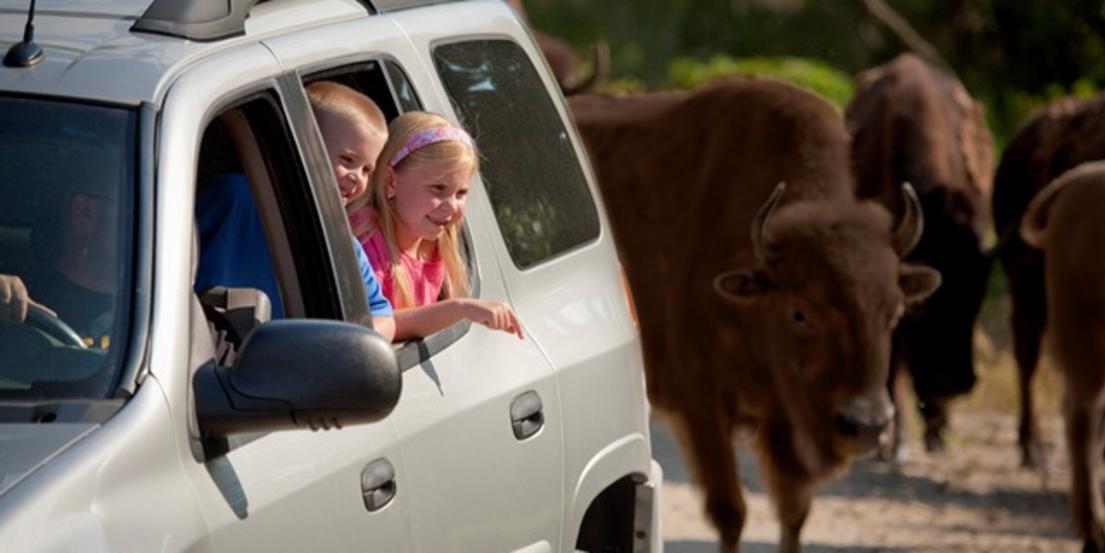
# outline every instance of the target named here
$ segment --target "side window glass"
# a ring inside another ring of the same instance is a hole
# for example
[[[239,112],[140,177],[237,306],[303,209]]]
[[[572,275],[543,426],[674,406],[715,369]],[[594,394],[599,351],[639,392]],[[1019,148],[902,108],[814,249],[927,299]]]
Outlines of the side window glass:
[[[422,109],[422,104],[416,92],[410,82],[406,74],[398,64],[388,59],[385,63],[386,73],[391,84],[395,99],[401,108],[401,112],[413,111]]]
[[[476,139],[481,151],[481,174],[495,212],[495,216],[513,261],[520,268],[528,268],[557,255],[596,239],[600,230],[596,209],[581,166],[560,116],[536,70],[523,50],[515,43],[505,40],[476,40],[442,45],[433,50],[435,65],[452,103],[466,128]]]
[[[340,318],[341,309],[333,289],[333,277],[307,178],[279,104],[274,94],[259,94],[223,110],[205,129],[197,167],[196,215],[200,256],[194,287],[220,339],[242,340],[252,328],[268,320],[287,317]],[[227,346],[235,350],[238,343]]]

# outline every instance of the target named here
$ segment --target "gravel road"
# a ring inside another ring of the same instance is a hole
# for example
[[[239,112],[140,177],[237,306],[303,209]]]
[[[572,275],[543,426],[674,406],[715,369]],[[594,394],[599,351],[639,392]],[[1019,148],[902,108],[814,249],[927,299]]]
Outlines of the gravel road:
[[[847,476],[820,488],[802,535],[805,553],[942,552],[1064,553],[1081,550],[1067,522],[1065,501],[1068,473],[1062,445],[1061,420],[1052,414],[1042,421],[1049,450],[1047,477],[1020,468],[1013,414],[956,413],[948,451],[938,455],[926,454],[915,441],[898,468],[869,459],[856,464]],[[665,550],[669,553],[704,553],[717,551],[716,534],[701,513],[701,497],[692,485],[674,436],[664,423],[656,420],[652,425],[654,455],[664,468],[666,481],[661,495]],[[742,553],[775,552],[779,533],[752,456],[741,453],[740,464],[750,510],[742,541]]]

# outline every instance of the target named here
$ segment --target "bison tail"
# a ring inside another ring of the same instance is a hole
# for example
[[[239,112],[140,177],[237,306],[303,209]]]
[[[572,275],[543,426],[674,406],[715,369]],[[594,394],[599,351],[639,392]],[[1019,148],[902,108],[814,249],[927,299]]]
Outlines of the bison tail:
[[[1021,218],[1018,231],[1023,241],[1036,248],[1042,248],[1045,240],[1049,214],[1051,207],[1062,192],[1072,183],[1083,179],[1095,171],[1100,171],[1105,162],[1084,163],[1064,173],[1046,186],[1035,195]]]

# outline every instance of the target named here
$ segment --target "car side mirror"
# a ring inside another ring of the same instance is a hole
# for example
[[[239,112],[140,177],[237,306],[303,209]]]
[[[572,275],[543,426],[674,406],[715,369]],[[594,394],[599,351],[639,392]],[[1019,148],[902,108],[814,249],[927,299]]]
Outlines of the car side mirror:
[[[346,322],[302,319],[271,321],[256,328],[244,341],[233,367],[221,367],[212,362],[200,367],[193,378],[195,405],[202,438],[224,437],[233,433],[267,431],[302,428],[325,429],[374,422],[386,417],[398,402],[402,380],[392,345],[371,328]]]

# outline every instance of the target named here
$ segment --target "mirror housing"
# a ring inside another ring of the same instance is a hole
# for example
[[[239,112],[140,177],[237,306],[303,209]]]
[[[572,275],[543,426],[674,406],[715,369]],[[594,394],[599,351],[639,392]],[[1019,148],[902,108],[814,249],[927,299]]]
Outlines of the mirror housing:
[[[256,328],[243,343],[233,367],[223,367],[210,362],[199,368],[193,378],[195,407],[202,438],[224,437],[234,433],[308,428],[315,430],[375,422],[387,416],[398,402],[402,381],[393,348],[387,340],[368,327],[339,321],[298,319],[271,321]]]

